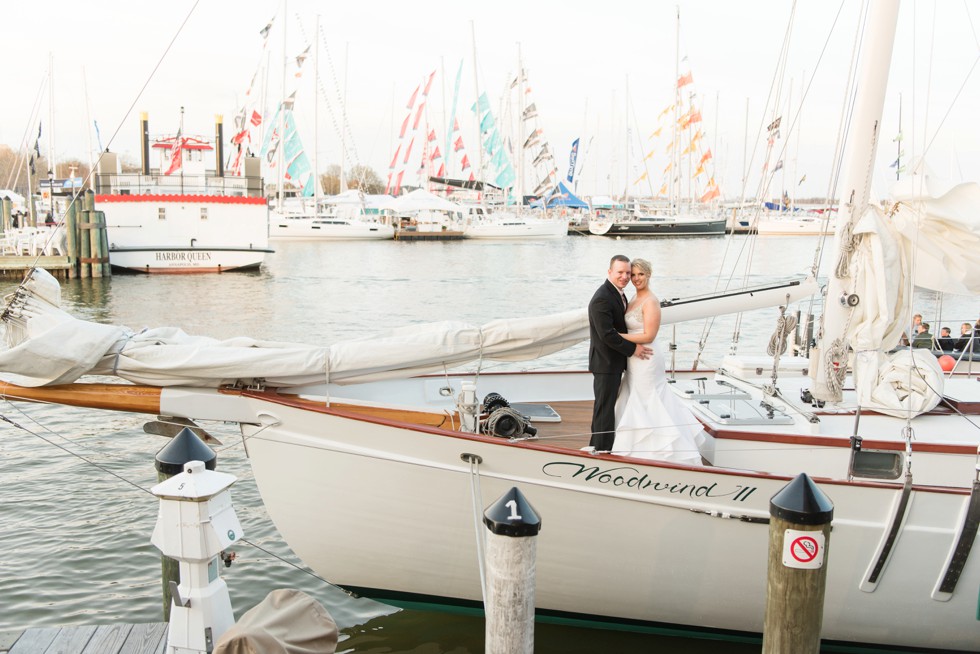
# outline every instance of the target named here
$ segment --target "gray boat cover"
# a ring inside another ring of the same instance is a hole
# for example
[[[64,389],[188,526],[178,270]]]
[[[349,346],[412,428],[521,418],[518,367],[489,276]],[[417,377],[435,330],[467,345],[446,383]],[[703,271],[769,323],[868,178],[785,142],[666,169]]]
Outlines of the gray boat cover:
[[[269,593],[263,601],[245,613],[218,641],[213,654],[333,654],[336,650],[339,634],[337,625],[329,613],[320,603],[301,591],[294,589],[278,589]]]

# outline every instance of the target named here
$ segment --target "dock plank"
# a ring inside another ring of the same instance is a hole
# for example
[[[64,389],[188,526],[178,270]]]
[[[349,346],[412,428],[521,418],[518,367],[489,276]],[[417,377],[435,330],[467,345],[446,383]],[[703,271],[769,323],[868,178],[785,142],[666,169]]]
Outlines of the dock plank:
[[[81,650],[81,654],[104,654],[108,652],[118,652],[126,640],[134,625],[122,624],[118,625],[99,625],[85,647]]]
[[[0,641],[0,653],[7,654],[163,654],[166,647],[166,636],[168,627],[167,623],[148,623],[144,624],[93,625],[31,628],[21,632],[4,632],[5,640]]]
[[[69,629],[61,628],[55,638],[44,652],[44,654],[79,654],[83,651],[97,629],[96,625],[85,625]]]
[[[158,654],[163,652],[166,646],[166,639],[168,623],[158,623],[136,624],[131,630],[126,641],[120,649],[118,654]]]
[[[38,628],[25,631],[16,641],[13,646],[9,649],[10,654],[36,654],[45,652],[57,636],[60,630],[59,628]]]

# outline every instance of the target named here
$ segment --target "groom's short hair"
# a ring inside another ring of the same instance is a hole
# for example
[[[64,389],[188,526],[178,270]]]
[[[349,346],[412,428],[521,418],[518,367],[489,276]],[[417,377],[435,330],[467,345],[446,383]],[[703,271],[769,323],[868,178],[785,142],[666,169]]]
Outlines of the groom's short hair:
[[[616,261],[621,261],[630,264],[630,259],[626,255],[618,254],[613,256],[610,260],[609,267],[611,269]]]

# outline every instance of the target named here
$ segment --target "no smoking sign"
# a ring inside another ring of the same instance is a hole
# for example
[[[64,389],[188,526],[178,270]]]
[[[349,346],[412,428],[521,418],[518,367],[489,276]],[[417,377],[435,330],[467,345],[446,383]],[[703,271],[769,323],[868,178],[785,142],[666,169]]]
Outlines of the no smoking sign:
[[[824,560],[824,553],[825,539],[822,531],[799,531],[787,529],[784,533],[782,560],[786,567],[802,569],[817,569],[822,567]]]

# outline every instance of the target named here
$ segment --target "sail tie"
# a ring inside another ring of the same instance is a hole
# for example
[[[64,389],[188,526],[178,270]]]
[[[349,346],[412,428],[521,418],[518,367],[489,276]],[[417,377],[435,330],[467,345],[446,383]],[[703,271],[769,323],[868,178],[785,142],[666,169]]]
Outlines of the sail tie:
[[[849,270],[852,253],[857,248],[858,237],[855,237],[853,233],[854,226],[852,221],[847,221],[843,226],[841,231],[839,249],[840,252],[837,265],[835,269],[835,274],[838,279],[844,279],[849,278],[850,274]]]
[[[777,321],[777,325],[775,330],[769,341],[767,352],[770,356],[776,356],[785,354],[787,347],[788,335],[795,330],[797,323],[797,319],[794,315],[787,316],[785,313],[786,309],[785,305],[780,307],[781,312]]]

